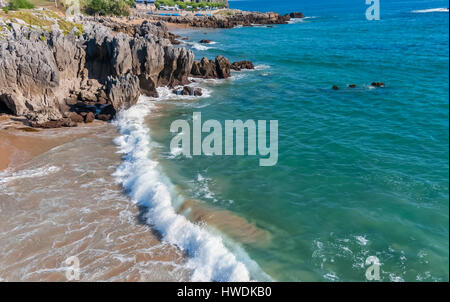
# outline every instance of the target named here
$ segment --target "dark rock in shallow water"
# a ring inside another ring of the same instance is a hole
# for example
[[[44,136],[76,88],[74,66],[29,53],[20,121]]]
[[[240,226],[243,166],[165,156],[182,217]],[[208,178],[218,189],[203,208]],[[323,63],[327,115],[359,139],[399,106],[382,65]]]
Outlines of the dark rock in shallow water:
[[[202,89],[198,88],[197,87],[194,91],[194,96],[202,96],[203,94],[203,93]]]
[[[372,86],[377,87],[383,87],[386,85],[382,82],[374,82],[370,85]]]
[[[199,41],[199,43],[206,44],[210,44],[213,42],[211,40],[203,39]]]
[[[236,62],[232,63],[231,68],[232,69],[236,71],[239,71],[243,69],[253,69],[255,68],[252,62],[250,61],[238,61],[240,62]]]
[[[97,119],[105,121],[109,121],[109,120],[113,119],[116,114],[116,110],[113,105],[108,105],[102,108],[101,109],[99,113],[96,117]]]
[[[356,88],[356,84],[351,84],[347,87],[352,88]]]
[[[292,12],[289,14],[290,18],[304,18],[304,14],[301,12]]]
[[[95,117],[94,113],[90,112],[88,112],[84,118],[84,122],[86,123],[90,123],[94,121]]]
[[[186,86],[182,89],[181,94],[182,95],[189,96],[190,94],[190,96],[194,95],[194,88],[193,88],[189,86]]]
[[[337,85],[333,85],[332,88],[334,90],[339,90],[339,87]]]
[[[184,89],[178,90],[176,89],[172,91],[173,93],[177,95],[190,96],[202,96],[203,94],[202,89],[200,88],[194,88],[190,86],[186,86],[182,88]]]
[[[254,69],[255,67],[251,61],[241,61],[230,64],[229,60],[224,57],[220,55],[216,57],[215,61],[209,60],[206,57],[202,58],[200,62],[194,61],[191,72],[191,76],[209,79],[213,78],[224,79],[231,77],[231,69],[237,71],[244,69]]]

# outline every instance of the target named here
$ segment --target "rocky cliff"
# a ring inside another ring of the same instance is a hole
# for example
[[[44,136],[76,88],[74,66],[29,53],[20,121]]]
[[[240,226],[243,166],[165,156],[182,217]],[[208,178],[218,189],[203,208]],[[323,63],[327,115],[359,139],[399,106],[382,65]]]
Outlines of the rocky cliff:
[[[60,22],[39,26],[27,24],[16,19],[0,21],[0,112],[26,117],[34,127],[46,127],[74,126],[77,122],[90,121],[94,117],[105,120],[111,119],[117,111],[135,104],[140,94],[157,95],[156,88],[160,86],[172,87],[188,84],[193,66],[197,66],[192,52],[183,48],[175,48],[170,41],[172,37],[164,23],[159,22],[151,23],[146,21],[141,24],[130,27],[123,27],[103,21],[80,20],[82,27],[74,26],[70,31],[61,29]],[[208,77],[228,78],[231,65],[225,58],[219,57],[213,65],[215,72]],[[114,26],[122,29],[114,31]]]

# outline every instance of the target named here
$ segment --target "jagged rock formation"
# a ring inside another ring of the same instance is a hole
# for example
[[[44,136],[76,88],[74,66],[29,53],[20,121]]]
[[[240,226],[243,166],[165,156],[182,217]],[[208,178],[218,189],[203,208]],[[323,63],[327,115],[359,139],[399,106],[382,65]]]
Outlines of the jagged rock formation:
[[[192,76],[206,79],[217,78],[222,79],[230,77],[231,64],[227,59],[222,56],[217,56],[215,61],[210,60],[205,57],[199,62],[194,62],[191,72]]]
[[[97,119],[110,120],[119,111],[135,104],[140,94],[157,96],[157,87],[164,86],[174,87],[189,84],[188,77],[219,78],[229,78],[231,70],[243,63],[231,63],[225,58],[219,55],[214,62],[205,58],[200,62],[194,62],[194,54],[184,48],[175,48],[170,41],[171,34],[167,31],[167,26],[161,22],[153,23],[146,21],[139,25],[126,26],[108,20],[94,21],[89,19],[82,21],[83,27],[82,33],[74,31],[65,34],[57,28],[47,30],[16,23],[0,23],[0,32],[4,38],[0,38],[0,112],[26,117],[34,127],[51,127],[74,126],[79,122],[91,121],[93,114]]]
[[[80,38],[71,33],[66,35],[57,30],[47,31],[11,23],[4,39],[0,40],[0,111],[26,117],[36,126],[73,126],[67,119],[78,120],[71,112],[94,112],[101,114],[102,108],[111,105],[117,111],[128,107],[136,102],[141,92],[156,96],[156,87],[163,85],[173,86],[187,84],[194,58],[193,53],[183,48],[174,48],[169,41],[164,38],[167,32],[162,24],[143,23],[140,29],[139,35],[134,37],[121,33],[115,33],[109,28],[95,22],[85,22],[84,33]]]
[[[194,57],[193,53],[184,49],[174,49],[169,41],[152,34],[159,31],[156,24],[143,24],[141,36],[134,37],[121,33],[116,34],[110,29],[98,23],[90,22],[84,24],[84,34],[78,38],[72,34],[65,35],[56,29],[49,32],[12,23],[10,34],[0,42],[0,106],[6,112],[27,117],[37,125],[49,121],[55,121],[70,117],[69,112],[74,110],[78,112],[82,109],[77,100],[89,105],[98,105],[98,110],[104,105],[111,104],[116,111],[129,107],[136,102],[142,90],[151,95],[156,95],[156,87],[163,85],[173,86],[187,83]],[[61,123],[66,126],[71,123]]]

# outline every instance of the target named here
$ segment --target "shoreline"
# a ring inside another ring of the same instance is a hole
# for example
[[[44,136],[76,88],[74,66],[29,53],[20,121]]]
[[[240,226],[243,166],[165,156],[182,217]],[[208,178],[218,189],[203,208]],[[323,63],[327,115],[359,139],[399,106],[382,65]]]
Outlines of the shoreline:
[[[141,222],[142,210],[125,195],[121,186],[116,183],[113,174],[117,166],[122,163],[121,157],[113,140],[117,138],[118,133],[115,125],[102,122],[76,128],[48,129],[28,133],[24,138],[28,141],[34,135],[40,136],[24,145],[13,142],[13,146],[29,153],[22,162],[12,165],[6,170],[0,171],[0,243],[0,251],[4,257],[0,261],[0,280],[17,281],[66,281],[64,260],[69,256],[76,255],[79,259],[82,270],[81,281],[188,281],[189,269],[185,266],[186,254],[178,248],[161,241],[159,237],[148,225]],[[16,129],[0,130],[0,137],[6,137],[6,133],[16,134]],[[13,240],[21,237],[25,240]]]
[[[35,89],[30,89],[36,95],[28,95],[28,91],[15,90],[7,85],[0,90],[0,109],[15,116],[2,116],[0,135],[5,146],[0,148],[2,175],[0,184],[4,189],[6,203],[0,204],[4,209],[0,214],[18,218],[21,207],[33,209],[23,219],[36,215],[42,219],[41,223],[47,223],[48,219],[41,211],[54,211],[58,218],[67,215],[59,208],[69,202],[76,203],[71,208],[80,218],[67,217],[65,223],[72,224],[85,220],[84,209],[93,210],[83,202],[102,198],[108,192],[108,202],[119,202],[120,206],[131,207],[138,222],[129,219],[131,228],[144,228],[157,244],[163,244],[159,237],[165,232],[157,228],[164,225],[164,216],[153,216],[152,221],[143,221],[144,217],[154,211],[143,210],[140,204],[134,205],[125,193],[128,184],[117,185],[117,166],[128,165],[128,161],[121,161],[113,141],[118,141],[125,136],[111,136],[111,132],[117,133],[118,129],[113,130],[103,121],[111,121],[116,114],[125,115],[127,109],[136,110],[137,96],[143,93],[155,96],[158,87],[170,87],[172,96],[181,95],[191,97],[203,95],[201,89],[190,89],[188,77],[195,76],[206,79],[223,79],[231,77],[230,69],[249,69],[249,61],[230,63],[225,57],[217,56],[215,61],[210,60],[194,61],[193,52],[182,48],[176,48],[169,42],[174,35],[168,32],[166,24],[134,21],[130,23],[104,18],[97,22],[88,18],[85,22],[83,36],[73,39],[77,32],[63,36],[56,32],[29,28],[13,22],[11,26],[0,28],[8,34],[6,39],[29,47],[37,47],[38,51],[55,59],[54,70],[45,70],[53,76],[41,80],[56,79],[58,81],[43,84],[32,75],[18,73],[16,86],[26,81],[34,80]],[[234,254],[225,247],[220,236],[211,234],[207,229],[199,226],[177,212],[174,206],[164,198],[162,204],[178,222],[182,222],[187,227],[177,230],[181,233],[163,239],[168,243],[175,256],[166,259],[176,264],[176,274],[181,273],[175,280],[234,281],[251,280],[245,265],[236,259]],[[44,229],[36,225],[36,241],[44,240],[38,251],[28,246],[18,247],[19,242],[7,242],[7,238],[0,238],[6,249],[19,251],[19,256],[11,255],[8,262],[21,261],[22,254],[38,253],[32,257],[40,258],[42,249],[48,250],[50,246],[66,247],[57,242],[89,241],[91,236],[101,236],[96,229],[75,236],[74,241],[65,237],[64,232]],[[145,66],[145,74],[130,75],[129,70],[140,70],[148,59],[153,64],[155,59],[152,53],[147,53],[147,57],[132,60],[123,44],[134,45],[133,53],[139,54],[142,48],[154,49],[156,56],[160,56],[164,64],[156,78],[151,73],[160,66]],[[192,266],[191,261],[202,263],[203,259],[186,258],[185,253],[191,252],[193,242],[178,242],[186,231],[202,238],[197,249],[215,259],[212,263]],[[101,48],[109,49],[107,43],[118,52],[108,54],[114,65],[106,58],[98,67],[96,59],[104,55],[97,50],[85,51],[79,44],[93,41]],[[90,151],[99,152],[98,140],[99,129],[109,129],[108,136],[101,138],[112,154],[86,154]],[[11,280],[22,280],[15,269],[10,276],[11,266],[4,263],[0,268],[0,278]],[[53,274],[60,268],[54,267],[39,277],[51,281],[63,280],[61,274]],[[13,224],[4,219],[5,223],[0,224],[1,233],[15,237]],[[69,59],[81,57],[85,55],[87,70],[82,68],[62,58],[67,55]],[[113,227],[120,215],[108,208],[106,217]],[[105,78],[105,83],[89,77],[90,73],[98,72],[99,68],[108,73],[99,75]],[[222,271],[219,261],[224,257],[228,259],[230,265]],[[57,43],[67,43],[73,46],[77,52],[61,47]],[[245,222],[228,214],[221,215],[232,221]],[[47,206],[42,206],[46,201],[57,198],[58,202]],[[157,279],[172,273],[167,270],[153,277]],[[109,273],[110,278],[118,278],[122,271]],[[155,40],[138,40],[147,35],[154,36]],[[57,85],[55,94],[44,88]],[[11,52],[11,56],[20,58],[27,55]],[[26,189],[16,198],[7,197]],[[26,37],[35,30],[40,36]],[[98,165],[107,159],[109,163],[106,167]],[[171,27],[188,28],[184,25],[172,24]],[[209,249],[212,241],[218,250]],[[81,262],[96,262],[89,257]],[[30,270],[39,268],[40,264],[35,263]],[[61,78],[52,74],[63,71]],[[32,191],[46,191],[35,196]],[[5,45],[0,44],[1,50],[8,51]],[[105,190],[106,185],[116,198],[110,197],[111,192]],[[187,268],[195,270],[193,274],[186,272]],[[90,165],[80,161],[83,156]],[[86,226],[77,224],[76,228],[82,229]],[[90,280],[100,280],[93,274]],[[160,223],[153,224],[155,219],[161,219]],[[0,82],[9,80],[0,76]],[[71,146],[79,151],[67,150]],[[91,191],[89,187],[96,187],[97,191]],[[179,264],[188,261],[187,267]],[[91,179],[84,175],[96,175]],[[36,14],[50,14],[45,11]],[[102,121],[92,120],[94,116]],[[171,68],[172,62],[178,66]],[[54,42],[47,44],[47,39]],[[64,158],[56,158],[66,154]]]

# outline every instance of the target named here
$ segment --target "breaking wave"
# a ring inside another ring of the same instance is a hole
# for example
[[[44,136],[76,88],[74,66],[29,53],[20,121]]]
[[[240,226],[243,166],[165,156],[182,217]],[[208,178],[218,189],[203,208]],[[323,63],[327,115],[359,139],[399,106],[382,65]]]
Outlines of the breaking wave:
[[[145,117],[151,112],[154,105],[149,97],[141,96],[137,104],[127,110],[120,112],[115,122],[120,134],[115,140],[120,153],[124,154],[123,161],[114,174],[116,181],[122,185],[127,195],[139,206],[147,209],[143,216],[147,223],[160,233],[163,240],[184,250],[188,254],[187,268],[192,271],[191,281],[250,281],[250,274],[245,264],[237,259],[235,255],[226,248],[221,236],[213,234],[204,226],[195,224],[176,212],[175,205],[182,203],[182,197],[176,193],[170,181],[160,170],[159,164],[148,156],[152,146],[150,131],[145,124]],[[168,98],[167,90],[160,89],[161,98]]]
[[[440,12],[444,12],[448,13],[449,12],[449,8],[434,8],[430,9],[418,10],[411,11],[414,13],[425,13]]]

